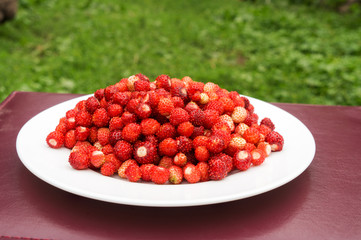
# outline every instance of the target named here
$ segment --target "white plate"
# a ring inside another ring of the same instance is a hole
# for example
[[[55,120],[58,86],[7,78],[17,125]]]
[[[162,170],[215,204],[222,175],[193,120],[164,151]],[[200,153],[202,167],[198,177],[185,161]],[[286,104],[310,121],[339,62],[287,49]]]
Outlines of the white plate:
[[[260,118],[270,117],[276,126],[276,130],[282,134],[285,140],[283,151],[272,153],[261,166],[252,167],[246,171],[233,173],[222,180],[191,184],[183,183],[179,185],[158,185],[151,183],[133,183],[122,179],[118,176],[106,177],[92,170],[75,170],[69,165],[68,160],[70,150],[63,148],[54,150],[48,147],[45,140],[48,133],[54,130],[60,118],[64,116],[66,111],[74,107],[78,101],[89,98],[89,95],[70,100],[54,106],[40,113],[31,119],[23,126],[18,135],[16,145],[19,157],[28,170],[44,181],[60,189],[85,197],[109,202],[132,205],[169,207],[174,206],[193,206],[220,203],[249,197],[269,191],[285,184],[297,177],[307,168],[312,161],[315,153],[315,142],[311,133],[304,124],[292,115],[283,110],[268,103],[249,97],[251,102]]]

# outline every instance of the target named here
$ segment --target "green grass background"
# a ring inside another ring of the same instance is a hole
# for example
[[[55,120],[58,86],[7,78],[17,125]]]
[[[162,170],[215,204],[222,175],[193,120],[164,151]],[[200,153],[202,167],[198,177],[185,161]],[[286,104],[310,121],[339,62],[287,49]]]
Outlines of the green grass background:
[[[290,4],[286,1],[261,1],[213,0],[203,1],[189,0],[185,1],[163,0],[118,0],[47,0],[22,0],[16,19],[0,26],[0,102],[14,90],[27,91],[82,93],[91,93],[98,89],[114,83],[120,79],[141,72],[152,79],[161,74],[167,74],[173,77],[191,76],[194,80],[206,82],[212,81],[227,89],[271,102],[281,102],[338,105],[361,105],[361,16],[359,12],[342,15],[332,10],[297,4]]]

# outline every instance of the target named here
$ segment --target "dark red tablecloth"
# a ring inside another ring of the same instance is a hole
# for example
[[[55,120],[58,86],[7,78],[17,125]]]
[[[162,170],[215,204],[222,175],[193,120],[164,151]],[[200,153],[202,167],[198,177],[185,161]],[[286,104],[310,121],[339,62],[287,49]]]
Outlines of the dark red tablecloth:
[[[40,180],[25,168],[18,157],[15,144],[18,131],[30,118],[46,108],[80,95],[25,92],[14,92],[0,104],[0,239],[18,238],[59,239],[231,239],[247,238],[252,239],[361,239],[361,107],[328,106],[276,103],[275,105],[289,112],[301,120],[311,130],[316,142],[316,155],[308,169],[294,180],[281,187],[257,196],[226,203],[194,207],[164,208],[130,206],[103,202],[82,197],[60,190]]]

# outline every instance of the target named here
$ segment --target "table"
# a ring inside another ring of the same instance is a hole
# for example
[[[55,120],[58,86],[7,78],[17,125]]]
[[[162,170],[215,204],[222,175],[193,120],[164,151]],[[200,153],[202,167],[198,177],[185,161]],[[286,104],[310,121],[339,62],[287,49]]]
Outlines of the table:
[[[0,239],[144,239],[331,239],[361,239],[361,107],[273,103],[298,118],[311,130],[316,142],[316,152],[315,157],[309,168],[294,180],[274,190],[252,197],[232,202],[203,206],[167,208],[130,206],[110,203],[89,199],[60,190],[40,180],[25,168],[18,157],[15,144],[18,131],[31,117],[53,105],[81,95],[31,92],[16,92],[11,93],[0,105]]]

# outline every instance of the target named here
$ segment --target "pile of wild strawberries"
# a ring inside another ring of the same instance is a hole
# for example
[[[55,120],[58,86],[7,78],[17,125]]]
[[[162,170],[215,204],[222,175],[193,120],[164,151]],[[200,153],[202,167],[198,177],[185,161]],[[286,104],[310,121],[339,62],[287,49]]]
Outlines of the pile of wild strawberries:
[[[152,83],[144,74],[137,74],[121,80],[115,84],[99,90],[86,100],[79,101],[74,108],[67,111],[65,117],[61,118],[54,131],[47,136],[46,141],[51,148],[59,148],[63,146],[70,149],[69,163],[75,169],[93,169],[106,176],[111,176],[115,174],[132,182],[142,181],[151,181],[157,184],[171,183],[178,184],[185,180],[190,183],[224,179],[232,171],[244,171],[251,167],[262,164],[267,156],[273,151],[281,151],[284,143],[283,137],[276,131],[273,122],[268,118],[264,118],[258,124],[259,118],[248,98],[241,96],[235,91],[228,91],[211,82],[205,83],[193,81],[190,77],[172,78],[166,75],[160,75]]]

